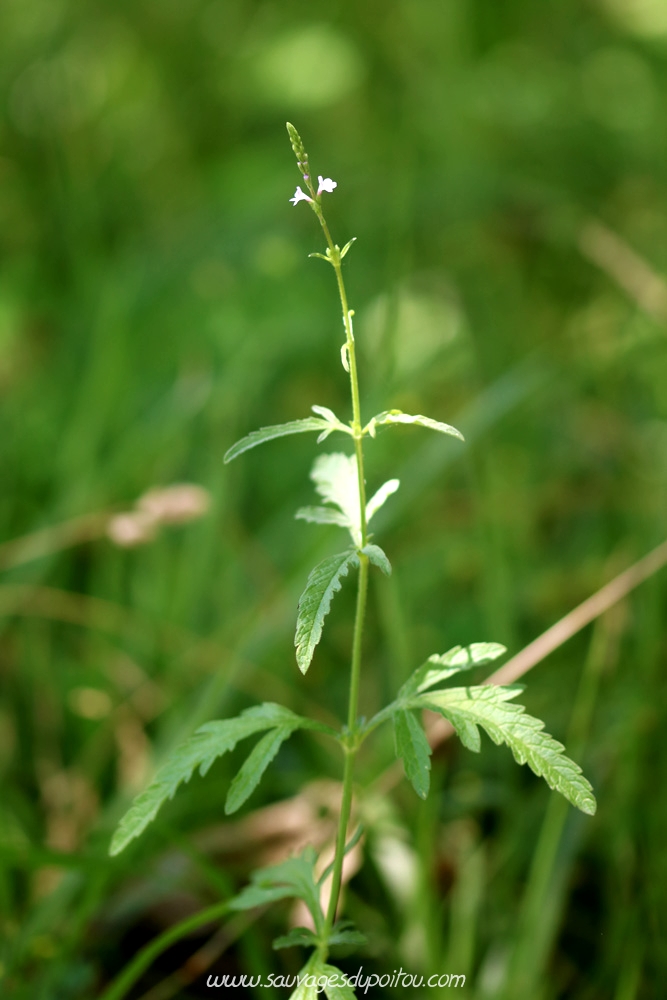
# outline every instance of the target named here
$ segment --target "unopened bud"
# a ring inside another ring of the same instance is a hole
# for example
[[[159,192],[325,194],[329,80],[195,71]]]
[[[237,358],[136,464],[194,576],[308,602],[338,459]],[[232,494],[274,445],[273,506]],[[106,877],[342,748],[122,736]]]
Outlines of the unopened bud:
[[[305,150],[302,139],[296,129],[291,123],[287,122],[286,125],[292,147],[296,157],[298,167],[305,179],[309,174],[309,169],[308,156]]]

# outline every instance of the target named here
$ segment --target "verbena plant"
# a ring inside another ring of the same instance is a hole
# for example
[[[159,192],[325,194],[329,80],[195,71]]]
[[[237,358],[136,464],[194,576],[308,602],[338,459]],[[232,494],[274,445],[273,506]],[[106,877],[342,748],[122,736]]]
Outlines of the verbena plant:
[[[256,430],[236,443],[225,455],[226,463],[266,441],[292,434],[315,432],[319,443],[338,433],[351,442],[352,454],[339,451],[318,456],[310,473],[324,505],[300,508],[295,517],[312,522],[338,526],[348,533],[350,545],[319,563],[310,573],[298,606],[295,641],[297,666],[305,674],[311,663],[333,598],[351,569],[357,570],[357,601],[352,644],[347,722],[336,729],[270,702],[248,709],[235,718],[206,723],[174,753],[146,790],[138,796],[116,830],[110,853],[116,855],[147,828],[164,802],[173,796],[180,783],[189,781],[196,768],[204,776],[217,758],[230,751],[242,740],[262,734],[232,782],[224,805],[227,815],[236,812],[252,794],[283,742],[300,728],[323,733],[342,748],[344,761],[341,804],[334,860],[320,875],[316,850],[309,846],[301,855],[254,873],[248,886],[228,905],[235,910],[246,910],[287,898],[302,899],[312,916],[312,928],[297,928],[275,942],[275,948],[299,945],[313,949],[294,1000],[307,1000],[323,987],[330,1000],[354,997],[354,989],[328,960],[332,945],[362,945],[364,938],[347,920],[337,920],[344,858],[362,834],[349,830],[352,801],[355,759],[360,746],[381,724],[392,723],[396,753],[418,797],[428,796],[431,749],[420,718],[424,708],[439,713],[451,723],[466,749],[480,752],[480,725],[496,744],[507,743],[518,763],[527,765],[580,810],[593,815],[596,805],[591,787],[578,766],[564,754],[564,747],[544,731],[544,722],[527,714],[514,700],[523,686],[441,686],[454,676],[500,657],[506,650],[501,644],[484,642],[430,656],[401,687],[395,699],[368,721],[360,719],[358,709],[365,610],[370,567],[389,575],[392,569],[385,553],[372,539],[368,526],[375,513],[399,487],[398,479],[389,479],[367,500],[363,445],[381,431],[405,424],[417,425],[463,440],[460,432],[448,424],[420,415],[410,415],[395,409],[379,413],[364,424],[362,418],[352,311],[348,303],[341,264],[355,240],[340,247],[332,239],[323,211],[323,194],[333,192],[337,183],[320,175],[316,187],[303,143],[295,128],[288,122],[287,129],[306,190],[297,187],[291,203],[307,202],[320,224],[326,243],[325,252],[312,254],[333,267],[340,298],[345,338],[340,356],[350,381],[352,420],[347,424],[326,407],[313,405],[314,416]],[[328,906],[322,907],[322,887],[331,878]]]

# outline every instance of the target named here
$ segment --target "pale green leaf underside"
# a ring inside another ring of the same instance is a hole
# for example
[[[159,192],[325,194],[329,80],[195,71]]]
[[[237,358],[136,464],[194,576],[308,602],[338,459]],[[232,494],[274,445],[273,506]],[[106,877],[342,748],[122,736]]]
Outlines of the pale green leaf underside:
[[[371,435],[375,436],[376,427],[390,425],[417,425],[464,440],[463,436],[460,431],[453,426],[419,414],[415,415],[406,414],[399,410],[393,409],[376,415],[363,430]]]
[[[195,770],[199,769],[201,776],[205,775],[217,758],[234,749],[238,742],[266,729],[283,728],[291,730],[300,727],[313,728],[310,720],[302,719],[284,707],[270,703],[248,709],[234,719],[209,722],[203,726],[177,750],[159,771],[149,786],[136,797],[132,805],[119,824],[111,843],[110,855],[118,855],[132,839],[139,836],[154,819],[164,802],[172,798],[179,785],[190,780]]]
[[[384,504],[388,497],[397,491],[401,482],[397,479],[391,479],[382,485],[368,502],[366,506],[366,519],[368,523],[377,511]]]
[[[538,776],[543,777],[551,788],[559,792],[580,810],[591,815],[595,812],[596,804],[591,785],[583,775],[579,766],[565,755],[563,745],[544,731],[544,722],[525,713],[524,706],[506,703],[522,690],[519,686],[504,687],[484,686],[448,689],[420,695],[412,701],[413,705],[440,711],[457,729],[457,721],[465,720],[469,727],[481,725],[496,744],[508,744],[519,764],[527,763]],[[468,727],[466,734],[466,746],[477,742]]]
[[[314,506],[309,506],[296,510],[295,518],[307,521],[312,523],[327,524],[334,524],[345,528],[349,528],[349,523],[347,517],[339,510],[330,507]]]
[[[311,473],[317,491],[325,502],[335,505],[336,509],[319,506],[312,506],[301,508],[296,512],[296,518],[316,523],[327,524],[334,524],[347,528],[356,547],[361,548],[362,540],[358,469],[356,455],[334,453],[320,455],[315,461]],[[399,480],[393,479],[384,483],[376,492],[366,506],[366,522],[368,523],[376,512],[399,487]],[[324,408],[317,408],[319,413]]]
[[[402,709],[397,709],[392,716],[394,732],[396,756],[403,760],[405,773],[418,795],[423,799],[427,798],[430,782],[430,761],[431,749],[422,726],[415,716],[413,712]]]
[[[369,560],[383,572],[387,576],[391,575],[392,570],[391,565],[384,551],[378,546],[374,544],[367,544],[361,551],[368,556]]]
[[[320,455],[315,461],[311,474],[316,489],[325,502],[334,504],[342,514],[344,522],[349,531],[356,546],[361,546],[361,518],[359,494],[359,487],[356,456],[350,456],[340,453]]]
[[[325,407],[313,406],[312,410],[320,416],[304,418],[286,423],[261,428],[252,432],[235,443],[226,453],[223,462],[228,463],[243,453],[263,443],[279,437],[307,432],[320,431],[318,441],[322,441],[331,433],[336,430],[351,434],[351,428],[340,421],[332,411]]]
[[[301,671],[305,674],[310,664],[316,646],[321,638],[324,619],[330,608],[334,594],[341,589],[341,578],[347,574],[350,567],[358,565],[358,554],[351,549],[324,560],[315,567],[310,574],[304,591],[299,601],[295,641],[297,662]]]
[[[457,646],[440,655],[434,654],[423,664],[418,668],[403,686],[399,694],[399,700],[417,692],[422,692],[446,680],[457,673],[491,662],[506,653],[506,647],[498,643],[483,642],[470,644],[466,647]]]

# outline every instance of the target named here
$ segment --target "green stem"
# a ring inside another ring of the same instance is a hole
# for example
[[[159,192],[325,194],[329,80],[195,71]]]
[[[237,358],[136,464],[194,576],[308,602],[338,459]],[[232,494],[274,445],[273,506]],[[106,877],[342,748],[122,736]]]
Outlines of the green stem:
[[[354,631],[348,705],[347,738],[343,779],[343,787],[332,878],[331,892],[320,949],[321,960],[325,962],[328,952],[328,942],[334,922],[339,901],[348,828],[352,806],[354,763],[359,744],[357,723],[362,652],[362,643],[368,584],[369,559],[361,552]],[[313,207],[322,228],[328,247],[330,260],[334,268],[342,311],[349,371],[353,418],[352,425],[357,465],[362,550],[367,543],[366,498],[363,453],[363,435],[355,344],[352,321],[342,272],[340,250],[333,241],[318,200],[315,196]]]
[[[229,903],[225,901],[202,910],[171,928],[160,935],[138,952],[134,959],[112,983],[102,995],[101,1000],[121,1000],[143,973],[159,955],[173,944],[199,927],[217,920],[226,914],[229,908]]]

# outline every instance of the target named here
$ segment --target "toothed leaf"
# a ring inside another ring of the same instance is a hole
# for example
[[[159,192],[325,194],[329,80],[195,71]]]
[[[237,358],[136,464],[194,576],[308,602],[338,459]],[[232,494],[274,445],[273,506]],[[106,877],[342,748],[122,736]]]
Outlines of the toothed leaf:
[[[298,614],[295,641],[297,662],[301,671],[305,674],[311,662],[314,650],[322,635],[324,618],[329,611],[334,594],[341,589],[341,578],[348,573],[350,566],[358,565],[358,556],[354,550],[348,550],[326,559],[316,566],[310,574],[304,591],[299,601]]]
[[[228,792],[225,804],[225,814],[229,815],[237,811],[249,797],[258,785],[267,767],[275,757],[283,742],[290,737],[298,725],[298,720],[296,725],[278,727],[270,731],[256,744],[232,782]]]
[[[578,765],[565,755],[563,745],[544,731],[544,722],[525,713],[524,706],[506,703],[522,691],[520,686],[497,687],[492,684],[474,687],[448,689],[420,695],[412,701],[412,705],[435,709],[446,716],[451,712],[453,725],[458,717],[483,728],[495,743],[508,745],[518,763],[525,763],[553,789],[559,792],[580,810],[591,815],[595,812],[596,804],[592,788]]]
[[[180,784],[189,781],[197,768],[203,777],[217,758],[232,750],[239,741],[264,730],[282,726],[294,728],[311,725],[309,720],[301,719],[289,710],[277,704],[267,703],[248,709],[233,719],[210,722],[201,727],[196,733],[174,752],[147,788],[136,797],[132,805],[121,821],[112,839],[110,850],[110,855],[118,855],[132,839],[139,836],[155,818],[163,803],[172,797]]]
[[[498,643],[474,643],[466,647],[456,646],[441,655],[435,654],[419,667],[402,687],[399,693],[399,700],[418,692],[422,692],[438,684],[459,672],[471,669],[492,661],[507,652],[506,647]]]
[[[323,432],[331,427],[329,421],[316,417],[308,417],[286,423],[265,427],[252,432],[235,443],[226,453],[223,462],[228,463],[243,453],[265,442],[279,437],[313,431]]]

